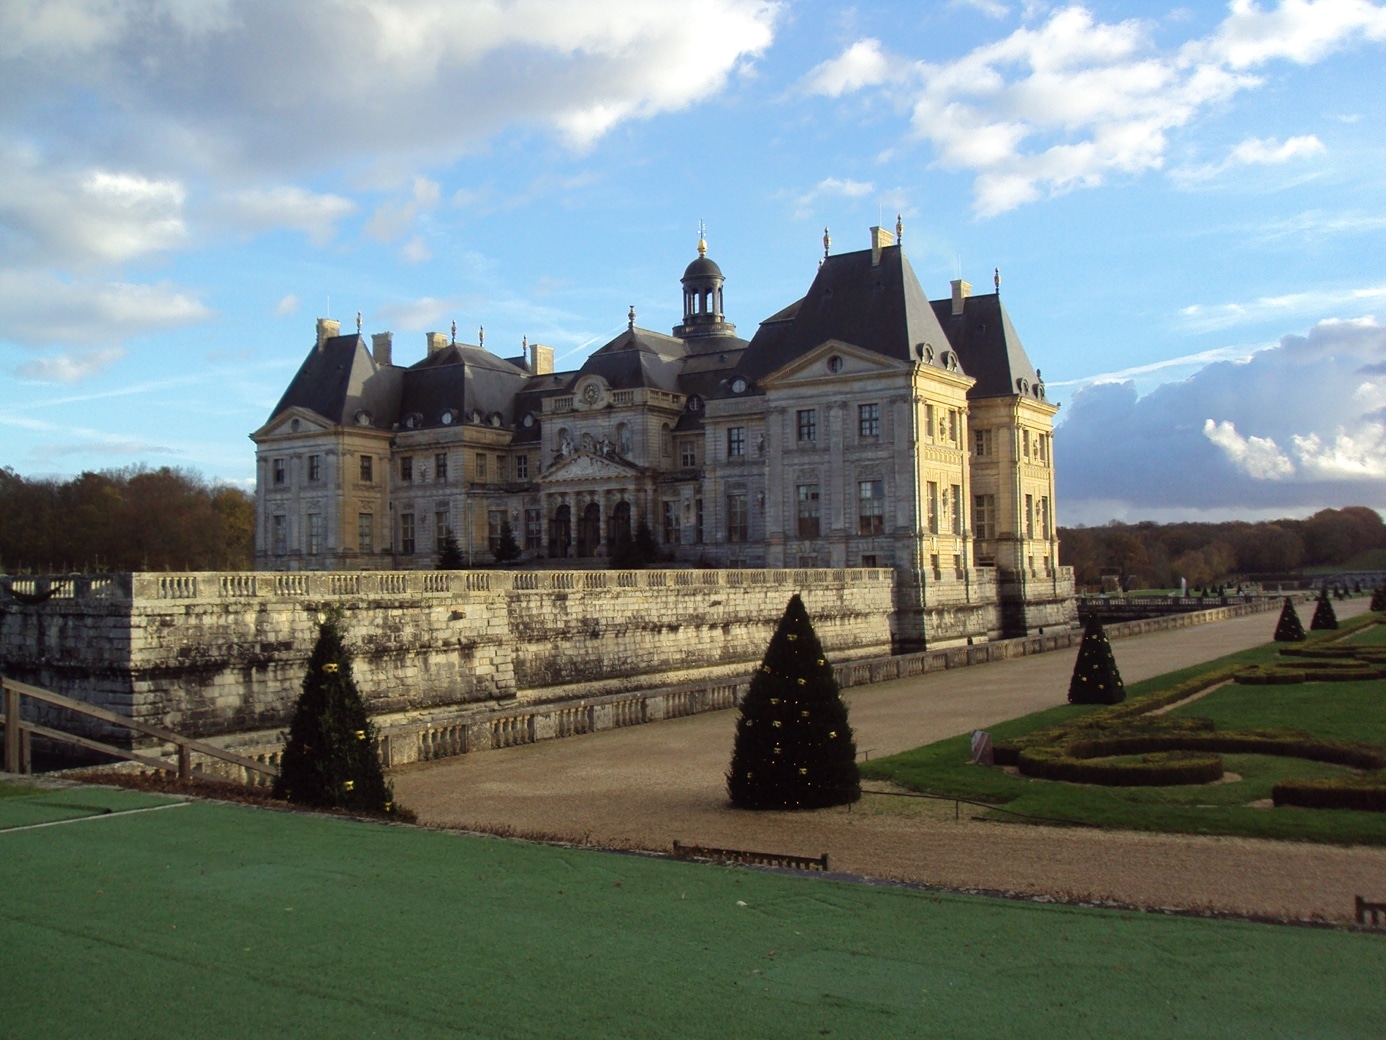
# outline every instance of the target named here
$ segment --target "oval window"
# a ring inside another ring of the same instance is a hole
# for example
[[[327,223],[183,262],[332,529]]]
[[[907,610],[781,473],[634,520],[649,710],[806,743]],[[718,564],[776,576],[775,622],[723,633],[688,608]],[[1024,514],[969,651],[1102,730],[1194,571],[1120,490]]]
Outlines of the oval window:
[[[842,358],[836,354],[827,358],[826,366],[829,372],[834,373],[840,372],[844,366],[844,362]]]

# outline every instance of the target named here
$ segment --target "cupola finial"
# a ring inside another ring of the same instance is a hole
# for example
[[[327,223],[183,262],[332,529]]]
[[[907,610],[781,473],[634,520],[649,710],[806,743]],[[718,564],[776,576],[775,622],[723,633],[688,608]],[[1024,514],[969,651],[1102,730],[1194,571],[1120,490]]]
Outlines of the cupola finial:
[[[825,226],[823,236],[824,258],[826,259],[829,255],[831,245],[831,241],[829,232],[829,228]]]
[[[478,337],[478,346],[484,348],[484,324],[483,326],[479,326]]]
[[[635,329],[636,312],[633,304],[631,304],[629,308],[628,317],[628,326],[631,331]]]
[[[997,294],[999,295],[1001,281],[1001,277],[999,273],[999,266],[994,269],[994,287]]]
[[[902,215],[897,213],[897,219],[895,228],[896,236],[896,244],[898,245],[902,244],[903,236],[903,226]]]
[[[358,310],[356,314],[356,327],[359,335],[362,329],[362,313]]]
[[[457,324],[454,319],[451,324],[451,339],[452,345],[456,345]]]
[[[697,245],[697,251],[700,257],[706,256],[707,250],[707,244],[705,238],[705,221],[699,220],[699,237]]]

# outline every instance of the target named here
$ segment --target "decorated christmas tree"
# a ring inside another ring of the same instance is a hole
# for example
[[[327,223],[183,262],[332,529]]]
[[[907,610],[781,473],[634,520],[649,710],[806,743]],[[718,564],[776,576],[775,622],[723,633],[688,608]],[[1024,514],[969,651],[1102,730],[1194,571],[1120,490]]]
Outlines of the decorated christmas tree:
[[[466,568],[466,564],[457,541],[451,529],[447,528],[436,564],[436,570],[458,570]]]
[[[1096,614],[1091,614],[1088,619],[1071,679],[1068,696],[1069,702],[1077,704],[1115,704],[1125,699],[1125,689],[1108,640],[1102,625]]]
[[[392,811],[391,790],[386,783],[376,750],[376,729],[370,722],[352,675],[351,658],[342,641],[339,613],[320,615],[320,632],[293,716],[273,795],[300,804],[363,811]]]
[[[1369,607],[1370,611],[1386,611],[1386,585],[1376,587],[1373,591]]]
[[[850,803],[861,798],[855,744],[835,678],[800,598],[796,593],[789,602],[741,706],[730,770],[727,777],[729,795],[734,806],[753,809],[807,809]]]
[[[1274,635],[1274,641],[1302,641],[1306,639],[1306,634],[1290,597],[1286,597]]]
[[[1336,630],[1339,626],[1326,583],[1322,587],[1310,625],[1310,630]]]
[[[521,555],[521,550],[514,536],[508,516],[502,520],[496,548],[493,554],[496,561],[502,563],[513,561]]]

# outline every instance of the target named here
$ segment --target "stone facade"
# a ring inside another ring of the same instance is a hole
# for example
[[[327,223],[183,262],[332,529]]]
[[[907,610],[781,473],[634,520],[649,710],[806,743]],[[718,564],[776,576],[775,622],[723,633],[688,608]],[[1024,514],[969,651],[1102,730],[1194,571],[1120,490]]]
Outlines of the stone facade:
[[[123,574],[88,578],[13,579],[0,590],[0,660],[4,674],[194,737],[276,728],[287,723],[315,643],[317,613],[331,604],[341,607],[358,683],[372,713],[460,714],[547,702],[565,702],[697,681],[744,679],[761,656],[791,594],[802,594],[826,648],[838,661],[890,653],[893,571],[881,569],[802,571],[726,570]]]
[[[898,242],[895,234],[873,227],[868,251],[826,255],[806,296],[763,322],[749,343],[723,315],[723,273],[705,254],[705,242],[683,276],[684,321],[669,336],[637,327],[633,310],[627,328],[574,371],[554,373],[550,348],[525,342],[523,355],[508,360],[440,334],[428,333],[425,358],[406,368],[394,364],[391,334],[341,336],[337,322],[320,319],[316,343],[266,424],[252,435],[257,445],[257,568],[270,571],[431,568],[446,534],[453,533],[469,566],[490,564],[506,524],[528,560],[609,559],[645,522],[672,561],[722,568],[891,567],[897,575],[892,632],[899,652],[1018,635],[1074,619],[1071,571],[1058,562],[1050,405],[997,293],[978,297],[959,279],[947,299],[927,300]]]

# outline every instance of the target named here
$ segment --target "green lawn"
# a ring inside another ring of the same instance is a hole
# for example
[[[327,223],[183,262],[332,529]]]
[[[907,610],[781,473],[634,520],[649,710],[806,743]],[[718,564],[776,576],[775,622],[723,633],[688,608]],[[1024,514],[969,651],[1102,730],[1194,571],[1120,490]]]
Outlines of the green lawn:
[[[1010,902],[729,869],[206,803],[145,812],[127,811],[168,801],[124,792],[82,791],[4,799],[48,804],[49,819],[63,819],[80,803],[102,816],[40,829],[0,830],[1,1034],[9,1040],[79,1038],[444,1037],[570,1038],[895,1037],[1064,1038],[1386,1036],[1386,1004],[1379,1000],[1386,950],[1383,936]]]
[[[1386,624],[1377,624],[1352,633],[1346,641],[1353,645],[1386,645]]]
[[[1120,788],[1037,780],[970,764],[970,737],[962,735],[893,756],[861,764],[865,778],[889,780],[915,791],[981,800],[1015,813],[1124,829],[1253,836],[1353,844],[1386,844],[1386,813],[1259,806],[1280,780],[1336,775],[1340,767],[1283,757],[1223,754],[1225,771],[1238,777],[1218,784]],[[1228,686],[1174,710],[1178,714],[1213,719],[1220,730],[1291,728],[1330,738],[1386,744],[1386,681],[1355,683],[1321,683],[1286,686]],[[1191,677],[1231,664],[1268,663],[1278,658],[1278,645],[1271,644],[1129,686],[1128,700],[1153,694]],[[994,739],[1009,739],[1055,725],[1097,708],[1065,705],[1000,724],[991,730]],[[1309,644],[1332,641],[1339,633],[1312,633]]]

